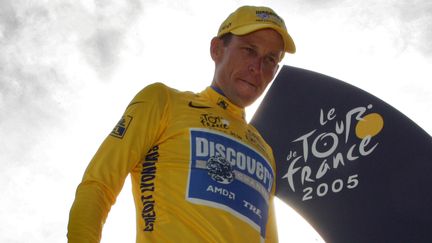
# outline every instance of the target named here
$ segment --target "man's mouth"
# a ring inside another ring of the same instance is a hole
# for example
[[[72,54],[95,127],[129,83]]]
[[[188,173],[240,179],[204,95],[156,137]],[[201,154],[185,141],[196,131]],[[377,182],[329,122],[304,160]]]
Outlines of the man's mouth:
[[[253,83],[249,81],[244,79],[240,79],[240,81],[250,86],[255,89],[257,89],[257,86]]]

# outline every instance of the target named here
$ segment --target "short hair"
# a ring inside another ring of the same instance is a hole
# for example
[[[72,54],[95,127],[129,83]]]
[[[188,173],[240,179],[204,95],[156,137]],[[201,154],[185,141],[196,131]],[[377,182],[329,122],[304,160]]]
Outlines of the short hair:
[[[233,37],[233,34],[229,32],[225,34],[224,34],[219,37],[219,39],[223,41],[224,46],[228,46],[231,41]]]

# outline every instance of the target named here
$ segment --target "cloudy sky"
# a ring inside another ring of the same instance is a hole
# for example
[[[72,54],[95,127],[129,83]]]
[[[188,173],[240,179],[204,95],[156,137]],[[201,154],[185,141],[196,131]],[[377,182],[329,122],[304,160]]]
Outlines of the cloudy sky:
[[[48,1],[0,0],[0,130],[3,134],[0,145],[0,242],[65,242],[68,214],[74,198],[74,192],[89,161],[104,138],[111,130],[134,94],[149,83],[162,82],[181,90],[200,91],[210,83],[213,73],[213,64],[209,55],[209,44],[223,19],[239,6],[246,4],[271,6],[284,18],[297,46],[297,53],[286,57],[283,63],[327,74],[348,82],[382,99],[408,116],[432,135],[432,44],[432,1],[426,0],[336,0],[212,1],[186,0],[131,0],[125,1],[103,0],[54,0]],[[128,181],[111,213],[105,228],[102,242],[134,242],[134,210]],[[307,231],[307,225],[296,215],[278,202],[279,227],[282,242],[319,242],[319,237]],[[252,116],[259,102],[248,109],[248,118]]]

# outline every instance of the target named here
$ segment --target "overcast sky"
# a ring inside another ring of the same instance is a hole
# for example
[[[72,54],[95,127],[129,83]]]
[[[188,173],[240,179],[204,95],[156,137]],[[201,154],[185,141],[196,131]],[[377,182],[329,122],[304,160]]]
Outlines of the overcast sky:
[[[162,82],[181,90],[201,91],[212,81],[213,65],[209,55],[209,43],[223,20],[239,6],[246,4],[270,6],[284,18],[297,46],[297,54],[286,56],[283,63],[323,73],[348,82],[380,98],[408,116],[432,135],[432,44],[432,0],[326,0],[233,1],[165,0],[135,0],[123,1],[105,0],[54,0],[50,1],[0,0],[0,130],[3,134],[0,145],[0,242],[65,242],[68,213],[74,198],[75,190],[89,161],[104,138],[117,122],[127,104],[140,89],[153,82]],[[110,215],[105,229],[103,242],[134,242],[134,210],[128,181]],[[279,230],[285,232],[280,241],[313,242],[319,237],[305,233],[298,234],[296,217],[283,208],[278,215],[286,215],[295,221],[280,221]],[[246,110],[250,119],[259,103]]]

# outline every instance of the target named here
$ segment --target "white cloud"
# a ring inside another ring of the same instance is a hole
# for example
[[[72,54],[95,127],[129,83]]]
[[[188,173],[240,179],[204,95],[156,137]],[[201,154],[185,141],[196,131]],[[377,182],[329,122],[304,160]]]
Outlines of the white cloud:
[[[113,1],[96,0],[92,1],[44,1],[4,0],[0,3],[0,126],[4,138],[0,142],[0,191],[4,194],[0,200],[0,218],[5,219],[0,225],[0,242],[58,242],[65,241],[68,213],[77,186],[88,162],[102,140],[117,121],[126,105],[136,92],[149,83],[161,81],[179,89],[199,91],[210,83],[214,66],[209,56],[209,43],[223,19],[238,6],[244,4],[269,5],[284,17],[298,47],[298,53],[285,59],[285,63],[317,71],[343,80],[362,88],[383,99],[402,111],[432,133],[430,109],[432,100],[430,84],[431,70],[432,6],[429,0],[418,0],[407,2],[394,0],[378,1],[281,1],[197,1]],[[129,196],[118,203],[131,206]],[[251,115],[257,104],[249,110]]]

